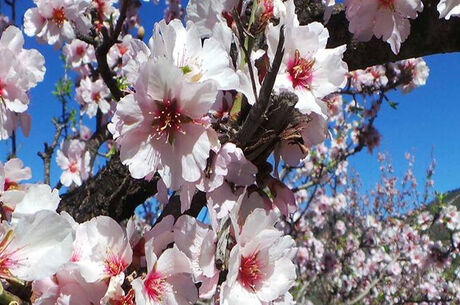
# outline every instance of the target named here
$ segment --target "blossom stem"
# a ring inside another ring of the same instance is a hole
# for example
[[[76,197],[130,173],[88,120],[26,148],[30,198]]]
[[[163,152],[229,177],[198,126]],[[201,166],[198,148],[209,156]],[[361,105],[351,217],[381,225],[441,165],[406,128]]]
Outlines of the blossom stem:
[[[4,291],[3,285],[0,284],[0,305],[19,305],[23,304],[22,300],[20,298],[13,294],[5,290]]]

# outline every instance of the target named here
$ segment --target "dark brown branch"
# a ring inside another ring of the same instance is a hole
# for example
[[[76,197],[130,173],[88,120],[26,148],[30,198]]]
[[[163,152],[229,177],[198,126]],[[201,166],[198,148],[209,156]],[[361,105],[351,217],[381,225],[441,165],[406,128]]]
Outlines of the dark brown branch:
[[[370,42],[359,42],[353,39],[353,35],[348,32],[348,23],[343,9],[338,5],[338,11],[331,18],[327,26],[330,33],[330,39],[327,47],[334,47],[345,44],[347,45],[347,50],[344,55],[344,59],[348,64],[350,71],[364,68],[371,66],[410,58],[419,57],[435,54],[442,53],[456,52],[460,51],[460,18],[452,18],[449,20],[439,19],[439,14],[436,7],[439,0],[424,0],[424,9],[417,19],[411,20],[411,33],[408,39],[403,43],[399,55],[394,55],[388,43],[374,37]],[[313,21],[322,21],[322,15],[312,16],[311,7],[307,8],[307,1],[298,1],[299,21],[304,24]],[[305,13],[306,9],[309,13]]]
[[[50,184],[50,167],[53,154],[56,147],[58,143],[60,137],[63,131],[67,124],[67,120],[62,123],[56,122],[58,121],[53,121],[56,131],[52,142],[50,146],[45,141],[44,146],[44,150],[43,152],[39,152],[37,153],[39,157],[43,160],[44,166],[44,183],[46,184]]]
[[[237,135],[237,140],[241,147],[245,147],[259,127],[265,117],[265,113],[270,105],[270,99],[275,81],[284,53],[284,28],[280,28],[279,41],[273,62],[270,70],[265,77],[260,90],[258,99],[249,112],[249,113],[240,130]]]
[[[111,138],[112,135],[110,133],[107,128],[107,124],[97,129],[93,134],[88,142],[86,147],[90,154],[90,168],[92,169],[100,147],[104,142]]]
[[[155,177],[150,181],[135,179],[131,177],[127,167],[122,164],[117,154],[109,161],[105,167],[98,172],[96,176],[90,178],[81,186],[72,190],[61,196],[62,199],[59,208],[60,211],[66,211],[74,217],[76,221],[81,222],[91,219],[93,217],[101,215],[107,215],[119,221],[129,218],[133,213],[136,207],[155,194],[157,190],[156,185],[157,180]]]
[[[175,194],[171,196],[168,203],[164,208],[161,214],[156,221],[156,223],[160,222],[165,216],[172,215],[176,220],[181,214],[181,205],[180,198],[179,194]],[[206,193],[199,191],[193,196],[192,200],[191,205],[189,210],[185,211],[185,214],[195,217],[197,217],[202,209],[206,204]]]
[[[123,93],[119,88],[117,82],[113,77],[113,73],[108,64],[107,59],[107,55],[110,49],[118,40],[124,22],[126,17],[128,6],[130,0],[124,0],[121,7],[120,11],[120,15],[117,21],[114,31],[109,35],[109,32],[107,28],[103,27],[101,31],[103,37],[103,41],[96,49],[96,57],[98,65],[98,69],[101,76],[111,93],[115,100],[119,100],[123,97]]]

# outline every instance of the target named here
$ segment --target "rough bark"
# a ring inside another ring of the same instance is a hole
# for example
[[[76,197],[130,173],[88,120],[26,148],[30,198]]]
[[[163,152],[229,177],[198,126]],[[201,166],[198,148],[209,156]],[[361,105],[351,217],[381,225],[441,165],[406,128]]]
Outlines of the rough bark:
[[[157,190],[155,178],[150,181],[134,179],[130,175],[128,169],[121,162],[118,156],[114,156],[107,164],[104,168],[99,171],[95,176],[88,179],[83,185],[68,192],[63,195],[59,209],[69,213],[79,222],[85,221],[99,215],[107,215],[118,221],[129,218],[133,213],[135,208],[147,199],[155,194]]]

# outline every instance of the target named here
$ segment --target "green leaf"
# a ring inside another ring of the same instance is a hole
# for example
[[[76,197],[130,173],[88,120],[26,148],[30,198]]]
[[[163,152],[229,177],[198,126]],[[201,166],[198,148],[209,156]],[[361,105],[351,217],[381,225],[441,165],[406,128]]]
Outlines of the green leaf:
[[[395,110],[397,110],[397,106],[400,104],[389,100],[388,99],[388,103],[392,109],[393,108]]]
[[[115,155],[115,145],[112,145],[109,151],[106,155],[106,158],[110,159],[111,157]]]
[[[233,102],[233,104],[229,114],[230,114],[230,118],[234,121],[236,120],[238,116],[241,111],[242,101],[243,96],[239,93]]]

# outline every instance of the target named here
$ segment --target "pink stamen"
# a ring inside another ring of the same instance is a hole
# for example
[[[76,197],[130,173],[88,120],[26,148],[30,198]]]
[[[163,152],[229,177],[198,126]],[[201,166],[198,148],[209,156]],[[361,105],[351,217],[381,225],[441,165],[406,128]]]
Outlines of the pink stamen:
[[[295,89],[299,88],[310,89],[313,77],[313,67],[315,62],[314,59],[307,59],[300,56],[300,52],[296,49],[294,59],[289,60],[287,67],[287,72],[289,73],[289,77],[292,82],[294,90]]]
[[[174,137],[175,133],[185,133],[182,128],[182,124],[186,123],[191,121],[191,119],[181,113],[176,100],[169,100],[169,99],[162,102],[157,102],[159,108],[154,114],[154,119],[152,123],[154,129],[153,131],[157,139],[165,138],[165,142],[172,144]]]
[[[109,253],[108,257],[106,258],[105,263],[106,273],[111,276],[115,276],[119,274],[125,270],[128,266],[128,265],[123,258],[113,253]]]
[[[159,272],[153,271],[148,275],[148,276],[144,282],[144,287],[146,292],[150,299],[151,299],[156,302],[161,302],[163,296],[165,292],[166,284],[165,280]]]
[[[253,289],[257,284],[261,282],[263,274],[261,268],[260,263],[257,258],[257,254],[253,254],[246,257],[241,257],[241,261],[239,271],[238,279],[244,288],[249,288]]]
[[[59,8],[54,8],[52,13],[52,17],[51,19],[58,27],[62,27],[63,24],[66,19],[65,13],[63,7]]]

